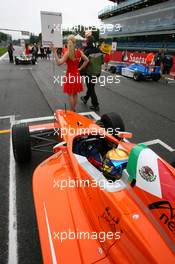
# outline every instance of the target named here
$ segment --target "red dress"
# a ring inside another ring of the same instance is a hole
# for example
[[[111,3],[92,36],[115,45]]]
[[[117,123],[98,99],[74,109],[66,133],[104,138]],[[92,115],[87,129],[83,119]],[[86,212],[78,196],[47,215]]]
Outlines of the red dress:
[[[30,54],[30,52],[29,48],[26,48],[25,50],[25,54],[28,55]]]
[[[105,54],[104,57],[104,62],[107,63],[110,61],[110,55],[109,54]]]
[[[73,94],[79,93],[79,92],[83,91],[83,86],[80,74],[78,69],[79,67],[79,62],[81,57],[81,53],[79,49],[75,51],[75,58],[76,59],[72,60],[68,58],[66,62],[67,64],[67,69],[66,74],[64,77],[64,93]]]

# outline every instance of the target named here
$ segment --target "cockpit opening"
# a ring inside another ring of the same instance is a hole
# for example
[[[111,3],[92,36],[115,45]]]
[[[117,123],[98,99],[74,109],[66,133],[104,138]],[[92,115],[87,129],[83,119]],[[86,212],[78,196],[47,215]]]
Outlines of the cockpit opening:
[[[106,179],[112,181],[110,180],[114,181],[119,180],[122,176],[123,170],[126,168],[128,160],[128,154],[120,145],[116,145],[115,143],[110,141],[106,138],[102,138],[99,136],[82,136],[80,137],[75,139],[73,143],[73,153],[76,154],[86,157],[89,162],[101,172],[102,172]]]

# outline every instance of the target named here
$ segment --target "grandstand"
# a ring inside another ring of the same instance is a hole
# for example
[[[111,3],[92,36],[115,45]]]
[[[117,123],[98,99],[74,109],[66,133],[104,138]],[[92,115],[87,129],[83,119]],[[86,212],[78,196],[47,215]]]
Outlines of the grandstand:
[[[123,50],[144,51],[152,50],[156,51],[160,48],[164,48],[169,52],[175,52],[175,0],[109,0],[115,3],[109,6],[99,12],[98,16],[103,23],[107,24],[120,25],[120,30],[117,31],[115,27],[112,31],[105,31],[105,33],[101,34],[101,38],[105,39],[109,42],[117,42],[117,49]]]

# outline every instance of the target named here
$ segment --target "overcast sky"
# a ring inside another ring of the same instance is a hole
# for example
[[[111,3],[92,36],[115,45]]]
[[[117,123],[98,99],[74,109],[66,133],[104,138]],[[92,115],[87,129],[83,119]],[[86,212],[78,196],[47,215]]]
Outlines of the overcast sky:
[[[1,1],[0,10],[0,28],[7,28],[23,30],[29,31],[38,34],[41,30],[40,15],[40,11],[47,11],[62,12],[63,16],[63,24],[74,25],[82,24],[83,25],[96,25],[99,23],[98,16],[98,12],[106,6],[112,3],[108,0],[85,0],[87,1],[79,0],[28,0],[30,1],[22,0],[7,0]],[[13,34],[10,32],[14,38],[21,37],[21,34]]]

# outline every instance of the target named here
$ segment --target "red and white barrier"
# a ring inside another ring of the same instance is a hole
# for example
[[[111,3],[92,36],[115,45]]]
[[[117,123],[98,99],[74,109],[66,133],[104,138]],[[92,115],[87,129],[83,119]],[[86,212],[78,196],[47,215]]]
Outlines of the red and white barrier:
[[[145,60],[147,55],[148,55],[148,53],[132,52],[129,51],[125,52],[125,56],[123,57],[122,51],[116,51],[111,53],[110,58],[111,61],[122,62],[122,56],[123,58],[123,62],[132,63],[138,63],[145,64]],[[173,66],[171,70],[171,75],[175,76],[175,56],[173,56]]]

